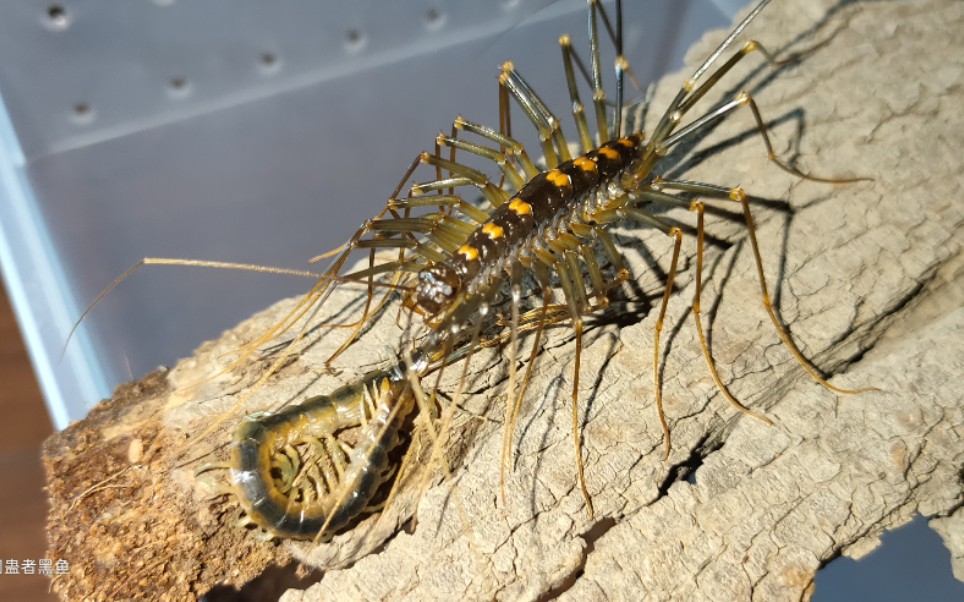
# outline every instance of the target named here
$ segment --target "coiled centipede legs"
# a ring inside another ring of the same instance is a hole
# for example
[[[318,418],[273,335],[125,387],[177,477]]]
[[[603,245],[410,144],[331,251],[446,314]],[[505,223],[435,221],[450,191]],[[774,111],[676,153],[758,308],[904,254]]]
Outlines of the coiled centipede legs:
[[[282,413],[246,418],[237,430],[232,445],[231,478],[246,515],[257,525],[279,538],[315,539],[319,534],[337,531],[366,509],[379,486],[392,476],[387,456],[398,441],[398,427],[415,406],[403,366],[394,366],[387,370],[371,373],[358,382],[342,387],[329,396],[318,396]],[[336,438],[340,430],[359,426],[361,431],[354,446],[349,446]],[[297,449],[298,445],[310,447],[313,457],[303,460],[304,453]]]

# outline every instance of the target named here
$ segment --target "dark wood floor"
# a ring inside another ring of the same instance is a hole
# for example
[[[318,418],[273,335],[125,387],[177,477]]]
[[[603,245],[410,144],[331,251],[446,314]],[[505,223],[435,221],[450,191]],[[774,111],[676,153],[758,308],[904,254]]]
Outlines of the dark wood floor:
[[[48,557],[44,532],[47,509],[43,472],[40,456],[40,444],[52,431],[52,426],[4,289],[0,285],[0,565],[4,570],[0,577],[0,600],[48,601],[57,598],[48,592],[49,579],[41,575],[7,574],[7,560],[17,560],[21,566],[26,559],[35,561]]]

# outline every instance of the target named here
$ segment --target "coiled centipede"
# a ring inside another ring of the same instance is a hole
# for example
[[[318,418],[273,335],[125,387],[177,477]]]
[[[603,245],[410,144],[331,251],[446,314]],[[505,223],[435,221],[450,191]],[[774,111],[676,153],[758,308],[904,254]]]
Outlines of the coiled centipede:
[[[632,277],[608,228],[626,222],[660,231],[673,241],[672,257],[658,313],[653,344],[653,379],[656,405],[664,436],[664,455],[669,455],[671,439],[663,408],[660,377],[660,336],[684,238],[684,229],[659,215],[658,209],[678,206],[696,213],[696,288],[692,307],[701,349],[715,384],[735,409],[767,423],[769,419],[746,408],[729,392],[718,374],[702,328],[700,308],[704,237],[704,202],[737,203],[742,210],[756,266],[763,304],[784,346],[817,383],[841,395],[865,391],[839,389],[825,380],[795,346],[778,319],[770,300],[748,199],[742,189],[662,177],[657,170],[669,151],[742,107],[748,107],[771,162],[798,177],[827,182],[850,181],[816,178],[781,162],[774,153],[763,118],[752,97],[743,92],[682,126],[695,104],[746,56],[759,50],[771,64],[779,64],[760,43],[750,40],[725,59],[721,58],[770,0],[761,0],[683,84],[650,133],[622,131],[623,84],[630,67],[622,52],[620,2],[612,20],[597,0],[589,0],[590,61],[588,71],[566,35],[559,40],[577,134],[574,153],[558,119],[510,61],[504,64],[499,78],[500,126],[496,129],[458,117],[448,133],[437,136],[434,152],[418,154],[382,210],[353,234],[346,244],[325,256],[333,262],[293,311],[248,347],[253,350],[317,313],[342,283],[362,283],[367,289],[362,315],[351,324],[327,325],[351,328],[349,336],[328,360],[329,364],[362,337],[366,326],[401,291],[408,318],[395,365],[309,404],[281,414],[245,420],[234,439],[232,469],[235,492],[246,514],[267,532],[280,537],[321,538],[346,525],[367,506],[375,487],[388,476],[387,455],[400,419],[410,411],[419,392],[411,385],[425,374],[405,366],[404,357],[434,357],[444,365],[453,355],[471,356],[497,326],[494,308],[504,290],[509,300],[509,335],[511,403],[507,404],[503,446],[502,483],[516,422],[546,326],[569,322],[576,338],[571,386],[572,427],[578,482],[590,516],[594,507],[585,483],[579,426],[579,387],[584,317],[608,306],[612,292]],[[290,460],[300,455],[290,444],[298,439],[326,442],[328,459],[343,454],[326,475],[321,467],[309,486],[295,485],[294,466],[275,476],[279,452]],[[540,168],[510,130],[509,105],[514,100],[537,131],[545,169]],[[600,23],[614,44],[617,56],[615,106],[613,113],[601,80]],[[530,358],[517,393],[515,355],[520,331],[535,330]],[[591,127],[579,95],[579,71],[590,81],[595,128]],[[362,425],[366,433],[351,447],[337,440],[336,429]],[[498,180],[455,156],[458,151],[499,170]],[[368,253],[368,266],[344,273],[351,257],[359,251]],[[420,165],[435,170],[433,179],[410,184]],[[483,199],[476,204],[455,191],[476,189]],[[267,372],[274,372],[294,349],[294,341]]]
[[[336,532],[365,510],[379,486],[391,477],[392,469],[388,464],[388,452],[398,444],[398,428],[414,407],[405,366],[398,365],[368,375],[359,382],[340,388],[329,396],[318,396],[284,412],[263,416],[249,416],[237,429],[232,446],[231,479],[245,505],[247,518],[274,536],[290,538],[315,538],[318,534]],[[337,438],[339,431],[361,425],[362,431],[354,448],[349,448]],[[308,446],[313,457],[304,462],[297,445]]]

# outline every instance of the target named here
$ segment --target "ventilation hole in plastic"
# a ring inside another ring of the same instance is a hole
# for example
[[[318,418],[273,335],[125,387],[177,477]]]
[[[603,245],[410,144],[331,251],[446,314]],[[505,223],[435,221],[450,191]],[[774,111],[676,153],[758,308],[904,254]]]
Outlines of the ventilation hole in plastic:
[[[445,15],[435,8],[428,8],[425,14],[425,25],[431,29],[438,29],[445,23]]]
[[[365,45],[365,38],[362,32],[358,29],[352,28],[345,33],[346,47],[349,51],[358,51]]]
[[[47,7],[45,22],[50,29],[58,30],[62,30],[67,28],[69,24],[69,20],[65,6],[58,4],[52,4]]]
[[[177,98],[182,98],[188,96],[190,93],[190,83],[184,76],[173,76],[168,83],[168,91],[171,96]]]
[[[266,51],[259,55],[258,66],[263,73],[272,73],[277,71],[280,66],[280,61],[278,56],[274,52]]]
[[[87,124],[93,121],[94,117],[94,112],[91,106],[86,102],[78,102],[73,105],[70,116],[72,121],[77,124]]]

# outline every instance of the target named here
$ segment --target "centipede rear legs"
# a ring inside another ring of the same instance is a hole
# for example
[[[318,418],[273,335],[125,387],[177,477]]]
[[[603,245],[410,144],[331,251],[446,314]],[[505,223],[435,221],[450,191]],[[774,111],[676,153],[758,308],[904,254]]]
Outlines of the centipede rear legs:
[[[682,204],[682,199],[660,192],[667,189],[696,194],[711,200],[721,199],[740,203],[756,267],[763,305],[781,341],[794,358],[815,381],[828,390],[838,394],[849,395],[873,391],[875,387],[844,389],[833,385],[824,379],[793,343],[776,313],[769,295],[754,223],[747,196],[741,188],[729,188],[698,182],[667,180],[656,177],[649,186],[650,190],[642,192],[639,196],[652,202],[661,203]],[[732,100],[665,139],[657,150],[657,154],[664,154],[672,146],[712,123],[725,117],[741,107],[749,107],[754,119],[756,128],[765,146],[768,160],[789,174],[808,180],[834,184],[859,182],[867,178],[825,178],[803,172],[783,162],[776,156],[764,121],[758,107],[750,94],[742,91]],[[704,235],[703,222],[703,203],[695,200],[689,209],[697,214],[697,256],[696,289],[693,302],[694,316],[702,350],[710,372],[718,388],[735,408],[766,423],[771,423],[768,419],[751,411],[737,401],[722,383],[706,341],[700,316],[700,305]],[[707,82],[693,93],[694,99],[702,95],[702,90],[720,78],[730,68],[751,51],[761,50],[770,63],[779,64],[759,43],[751,40],[733,57],[709,77]],[[679,111],[686,111],[696,100],[680,103]],[[812,48],[820,47],[825,41]]]
[[[609,303],[607,292],[628,277],[628,271],[620,267],[615,278],[607,283],[600,269],[593,249],[572,233],[564,233],[547,244],[553,251],[535,245],[530,249],[535,259],[532,263],[543,293],[542,307],[533,311],[536,332],[520,390],[515,394],[515,354],[517,334],[521,327],[518,312],[518,294],[513,294],[510,364],[510,388],[514,401],[507,405],[500,473],[500,480],[503,502],[505,503],[505,478],[512,440],[520,409],[532,375],[545,327],[549,324],[568,319],[573,329],[576,347],[573,364],[571,398],[572,404],[572,430],[578,481],[590,517],[595,513],[586,483],[582,449],[579,395],[584,326],[583,316],[604,309]],[[552,304],[552,290],[549,279],[550,270],[555,273],[566,303]],[[573,229],[589,237],[604,238],[605,231],[587,226]],[[588,274],[591,290],[586,290],[583,265]],[[590,297],[597,299],[595,305],[590,302]]]
[[[748,237],[753,255],[762,303],[781,341],[793,357],[816,382],[831,392],[844,395],[850,395],[877,390],[874,386],[854,389],[846,389],[838,387],[828,382],[794,344],[778,316],[770,297],[763,267],[762,257],[756,237],[756,231],[747,195],[741,188],[727,189],[707,184],[688,182],[661,182],[665,187],[699,193],[709,200],[722,199],[740,203],[748,233]],[[719,387],[729,399],[729,394],[722,385],[712,360],[702,329],[699,307],[699,299],[701,291],[703,239],[703,217],[704,209],[702,201],[694,201],[691,208],[697,215],[697,256],[696,289],[694,300],[694,315],[701,344],[712,374]],[[738,404],[731,400],[739,409]]]

